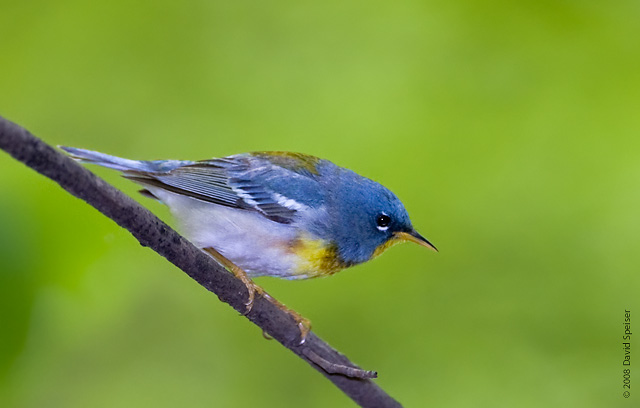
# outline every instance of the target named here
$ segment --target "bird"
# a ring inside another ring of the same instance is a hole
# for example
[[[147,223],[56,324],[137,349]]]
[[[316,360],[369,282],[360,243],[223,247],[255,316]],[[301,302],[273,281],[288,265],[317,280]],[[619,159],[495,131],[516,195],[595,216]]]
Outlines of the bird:
[[[197,247],[207,252],[243,282],[248,292],[247,313],[251,310],[256,292],[261,294],[292,315],[300,328],[302,345],[311,326],[311,322],[269,296],[251,278],[269,276],[292,280],[327,276],[375,258],[399,242],[413,242],[436,251],[436,247],[416,231],[403,204],[397,196],[384,186],[330,161],[306,154],[282,151],[259,151],[197,161],[181,160],[130,160],[86,149],[58,146],[79,162],[95,164],[120,171],[124,177],[143,186],[141,193],[168,206],[183,235]]]

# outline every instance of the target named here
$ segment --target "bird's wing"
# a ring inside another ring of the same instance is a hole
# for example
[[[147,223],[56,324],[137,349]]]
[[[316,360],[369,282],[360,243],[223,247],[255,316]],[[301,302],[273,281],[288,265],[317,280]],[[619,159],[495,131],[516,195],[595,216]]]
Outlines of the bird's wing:
[[[281,223],[291,223],[296,213],[307,206],[299,200],[293,200],[291,196],[297,196],[298,191],[304,196],[308,195],[307,191],[317,192],[318,184],[310,174],[302,174],[275,163],[269,157],[247,154],[197,162],[164,172],[125,171],[123,176],[142,184],[161,188],[168,191],[224,206],[257,211],[272,220]]]

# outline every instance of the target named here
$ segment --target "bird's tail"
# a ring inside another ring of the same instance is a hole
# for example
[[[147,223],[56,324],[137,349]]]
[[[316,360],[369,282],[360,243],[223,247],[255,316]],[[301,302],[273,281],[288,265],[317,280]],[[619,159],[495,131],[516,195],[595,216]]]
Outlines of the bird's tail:
[[[84,149],[62,146],[58,147],[68,153],[72,158],[82,162],[95,164],[122,171],[137,171],[151,173],[166,172],[178,167],[194,163],[190,161],[167,160],[149,161],[143,161],[126,159],[94,151]]]

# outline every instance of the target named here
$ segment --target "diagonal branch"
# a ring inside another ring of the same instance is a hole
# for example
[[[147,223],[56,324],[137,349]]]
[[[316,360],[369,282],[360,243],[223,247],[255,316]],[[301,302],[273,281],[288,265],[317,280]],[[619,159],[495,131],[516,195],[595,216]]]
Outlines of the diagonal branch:
[[[206,289],[212,292],[239,312],[245,311],[246,287],[209,256],[197,248],[142,206],[86,169],[31,134],[23,128],[5,119],[0,116],[0,147],[16,159],[54,181],[71,194],[83,200],[127,230],[144,246],[149,247],[175,265]],[[309,333],[304,344],[299,344],[299,330],[292,317],[261,296],[256,296],[252,310],[246,317],[268,334],[320,372],[362,407],[402,407],[369,378],[376,374],[362,370],[312,332]]]

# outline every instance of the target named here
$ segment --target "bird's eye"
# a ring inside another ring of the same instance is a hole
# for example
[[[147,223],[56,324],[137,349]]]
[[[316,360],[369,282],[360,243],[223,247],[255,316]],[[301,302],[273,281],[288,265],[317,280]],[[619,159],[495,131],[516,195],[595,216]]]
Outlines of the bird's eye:
[[[384,231],[388,229],[390,222],[391,224],[391,219],[386,213],[382,213],[377,216],[376,221],[377,227],[380,231]]]

